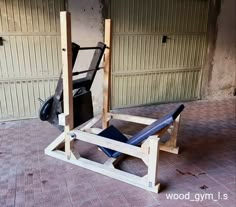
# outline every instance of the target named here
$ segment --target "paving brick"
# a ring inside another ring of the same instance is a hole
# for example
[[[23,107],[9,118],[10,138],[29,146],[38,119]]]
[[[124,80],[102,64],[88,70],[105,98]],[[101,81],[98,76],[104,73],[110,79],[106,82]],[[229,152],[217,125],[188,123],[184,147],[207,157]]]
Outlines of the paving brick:
[[[182,114],[178,143],[180,147],[180,155],[175,155],[164,152],[160,152],[159,179],[161,183],[161,193],[155,194],[135,187],[70,164],[44,155],[44,148],[61,133],[46,122],[42,122],[36,119],[10,122],[0,125],[0,207],[14,206],[21,207],[25,206],[66,207],[74,206],[83,207],[113,207],[127,207],[132,206],[149,207],[164,206],[186,207],[203,206],[207,207],[218,206],[225,206],[229,207],[235,205],[236,181],[235,151],[236,147],[236,135],[235,98],[221,101],[198,101],[185,103],[186,107]],[[166,104],[123,109],[119,110],[123,113],[158,118],[178,104]],[[201,202],[192,202],[188,200],[167,200],[166,194],[189,193],[193,196],[197,194],[211,193],[215,195],[219,192],[228,194],[228,199],[219,201],[205,200]],[[84,156],[102,163],[107,157],[94,146],[81,142],[75,142],[75,148]],[[126,158],[118,167],[141,176],[146,173],[145,165],[139,160],[132,158]],[[118,121],[111,122],[125,133],[133,134],[144,126]],[[205,189],[199,189],[204,185],[208,187]]]

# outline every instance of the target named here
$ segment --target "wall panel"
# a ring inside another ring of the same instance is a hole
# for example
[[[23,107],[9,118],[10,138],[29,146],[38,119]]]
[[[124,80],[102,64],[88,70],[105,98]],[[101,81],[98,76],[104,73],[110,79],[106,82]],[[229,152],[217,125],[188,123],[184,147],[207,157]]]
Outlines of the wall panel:
[[[112,81],[112,108],[171,101],[194,100],[200,98],[200,89],[202,69],[204,64],[207,45],[207,36],[208,14],[209,0],[111,0],[111,17],[113,21]],[[165,35],[167,38],[166,42],[162,42]]]
[[[4,39],[3,46],[0,46],[0,120],[10,120],[34,117],[38,116],[39,103],[38,98],[44,99],[53,94],[55,90],[55,86],[61,70],[60,35],[59,12],[64,9],[65,0],[0,0],[0,36]]]

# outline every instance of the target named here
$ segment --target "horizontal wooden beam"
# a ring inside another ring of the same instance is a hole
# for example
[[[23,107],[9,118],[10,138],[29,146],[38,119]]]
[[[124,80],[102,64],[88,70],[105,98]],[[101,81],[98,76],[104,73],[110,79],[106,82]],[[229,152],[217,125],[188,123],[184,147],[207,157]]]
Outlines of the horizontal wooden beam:
[[[175,154],[178,154],[179,152],[179,147],[169,146],[165,144],[167,143],[159,143],[160,145],[160,150],[163,151]],[[103,131],[103,129],[97,128],[89,128],[85,130],[86,132],[94,134],[98,134]],[[149,139],[146,139],[142,145],[141,146],[142,151],[145,151],[145,149],[148,153],[149,143]],[[133,136],[127,135],[125,133],[125,136],[128,138]],[[157,136],[153,136],[156,137],[157,139]],[[165,131],[167,130],[166,128]],[[159,137],[159,134],[158,135]]]
[[[116,119],[124,121],[132,122],[146,125],[149,125],[158,120],[156,119],[149,118],[145,117],[130,115],[126,114],[123,114],[109,113],[109,117],[110,115],[112,119]]]
[[[85,129],[84,131],[92,134],[98,134],[102,132],[104,130],[100,128],[87,128],[89,129]]]
[[[138,147],[124,143],[107,138],[92,134],[91,134],[77,130],[73,130],[69,132],[71,133],[69,134],[74,134],[76,135],[75,139],[77,139],[83,141],[100,146],[114,150],[128,155],[136,157],[142,159],[142,158],[146,158],[148,155],[139,147]]]

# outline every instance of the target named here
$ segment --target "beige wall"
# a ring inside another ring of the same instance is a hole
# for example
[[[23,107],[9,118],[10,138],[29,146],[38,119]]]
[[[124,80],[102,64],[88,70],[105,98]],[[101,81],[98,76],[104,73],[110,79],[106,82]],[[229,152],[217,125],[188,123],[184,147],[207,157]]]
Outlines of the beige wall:
[[[99,0],[68,0],[68,9],[71,13],[72,23],[72,41],[73,41],[83,47],[93,46],[97,46],[96,45],[98,41],[103,41],[103,29],[102,10],[102,6]],[[101,69],[97,74],[94,81],[92,88],[94,111],[95,115],[96,114],[100,113],[102,109],[102,83],[103,73]],[[81,70],[87,70],[91,60],[94,51],[81,51],[78,56],[75,68]]]
[[[236,87],[236,0],[221,0],[221,9],[218,17],[217,24],[217,35],[214,54],[212,62],[212,72],[209,78],[209,90],[208,99],[217,98],[221,98],[233,96],[233,92]]]

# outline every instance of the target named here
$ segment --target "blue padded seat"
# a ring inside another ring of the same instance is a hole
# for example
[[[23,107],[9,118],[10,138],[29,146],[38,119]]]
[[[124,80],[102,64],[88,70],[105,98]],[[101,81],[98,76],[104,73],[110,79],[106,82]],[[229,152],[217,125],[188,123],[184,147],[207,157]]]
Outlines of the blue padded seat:
[[[168,114],[154,122],[150,125],[138,132],[129,139],[123,135],[120,131],[113,126],[112,125],[97,135],[101,136],[125,143],[137,146],[150,136],[155,134],[162,129],[173,123],[174,121],[183,110],[185,105],[181,104],[174,110]],[[109,149],[99,146],[99,147],[107,156],[111,157],[116,158],[122,154],[122,153]]]
[[[125,143],[128,141],[127,137],[126,137],[116,128],[112,125],[110,126],[98,134],[100,136],[104,137],[118,141]],[[99,147],[107,156],[112,157],[112,156],[116,151],[103,147],[99,146]]]

